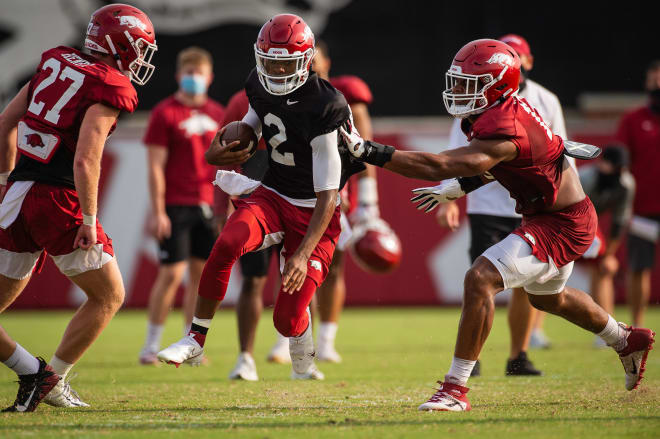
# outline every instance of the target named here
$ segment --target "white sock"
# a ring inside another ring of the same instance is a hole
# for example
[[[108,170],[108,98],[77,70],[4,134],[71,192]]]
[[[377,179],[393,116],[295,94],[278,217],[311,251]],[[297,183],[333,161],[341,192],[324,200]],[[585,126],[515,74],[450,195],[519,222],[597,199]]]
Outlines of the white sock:
[[[144,348],[151,353],[155,353],[159,351],[162,335],[164,329],[164,325],[160,324],[154,324],[148,321],[147,330],[147,335]]]
[[[448,382],[459,385],[464,386],[466,385],[476,361],[466,360],[455,357],[453,357],[452,363],[449,371],[445,378]]]
[[[618,352],[622,350],[626,347],[628,331],[621,327],[612,316],[609,316],[608,321],[605,327],[601,332],[596,334],[596,335],[600,337],[605,341],[607,345],[612,347]]]
[[[16,347],[14,353],[6,360],[2,363],[11,369],[18,375],[28,375],[37,373],[39,369],[39,360],[22,347],[20,344],[16,343]]]
[[[53,355],[49,364],[56,373],[63,379],[65,378],[68,373],[74,365],[70,363],[65,362],[57,357],[58,356]]]
[[[212,319],[202,319],[195,317],[193,317],[192,324],[195,324],[203,327],[209,329],[212,321]]]
[[[321,322],[319,329],[318,338],[319,344],[323,343],[333,345],[335,340],[338,327],[338,324],[335,322]]]

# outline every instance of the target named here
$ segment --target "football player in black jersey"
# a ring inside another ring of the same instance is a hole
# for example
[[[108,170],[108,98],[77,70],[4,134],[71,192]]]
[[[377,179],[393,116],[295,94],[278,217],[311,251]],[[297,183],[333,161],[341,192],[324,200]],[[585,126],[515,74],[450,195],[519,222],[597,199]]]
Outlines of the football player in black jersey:
[[[364,166],[353,160],[348,152],[340,154],[338,147],[338,127],[349,123],[350,110],[342,94],[310,70],[314,50],[314,37],[310,29],[300,17],[288,14],[274,16],[262,27],[255,45],[256,67],[249,75],[245,86],[250,106],[242,121],[252,126],[259,138],[263,133],[269,153],[269,168],[260,186],[247,198],[233,201],[236,209],[228,220],[203,271],[195,315],[189,335],[160,352],[157,358],[169,364],[198,363],[202,356],[205,337],[218,304],[224,298],[233,264],[243,254],[279,243],[283,244],[282,255],[285,262],[282,271],[282,285],[276,301],[273,318],[276,329],[289,339],[294,379],[322,379],[323,375],[314,364],[314,349],[308,308],[314,293],[326,276],[341,229],[338,191],[352,173],[362,170]],[[217,143],[211,148],[224,148]]]

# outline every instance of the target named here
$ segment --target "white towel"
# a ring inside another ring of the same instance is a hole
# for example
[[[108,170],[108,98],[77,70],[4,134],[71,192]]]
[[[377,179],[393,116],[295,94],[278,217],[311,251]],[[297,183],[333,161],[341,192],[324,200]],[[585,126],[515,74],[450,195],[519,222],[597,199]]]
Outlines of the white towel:
[[[35,182],[33,181],[17,181],[19,182],[14,182],[6,193],[4,198],[0,206],[0,228],[7,229],[16,219],[21,209],[23,201],[29,190]]]
[[[216,174],[216,178],[213,184],[217,186],[222,190],[231,196],[238,196],[248,194],[252,192],[261,185],[261,182],[249,178],[233,171],[218,170]]]
[[[636,236],[654,243],[657,242],[660,236],[660,223],[648,218],[637,216],[633,216],[630,223],[629,233]]]

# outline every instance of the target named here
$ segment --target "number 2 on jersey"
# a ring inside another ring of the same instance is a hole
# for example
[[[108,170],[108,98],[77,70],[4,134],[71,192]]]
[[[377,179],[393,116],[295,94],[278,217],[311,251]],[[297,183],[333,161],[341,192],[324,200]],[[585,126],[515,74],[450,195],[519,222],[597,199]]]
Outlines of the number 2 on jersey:
[[[294,155],[290,152],[281,153],[276,149],[279,145],[287,140],[285,127],[281,119],[277,116],[269,112],[264,118],[264,124],[271,126],[275,126],[279,132],[271,137],[268,141],[272,148],[271,157],[275,162],[288,166],[295,166]]]
[[[46,113],[44,117],[45,120],[54,124],[58,123],[60,116],[59,112],[71,99],[81,87],[85,78],[83,74],[66,65],[58,79],[62,81],[70,78],[72,82],[59,99]],[[28,111],[38,117],[41,113],[45,105],[43,101],[37,102],[36,97],[40,92],[54,83],[61,69],[61,62],[53,58],[49,58],[43,65],[43,69],[51,69],[51,74],[42,81],[34,90]]]

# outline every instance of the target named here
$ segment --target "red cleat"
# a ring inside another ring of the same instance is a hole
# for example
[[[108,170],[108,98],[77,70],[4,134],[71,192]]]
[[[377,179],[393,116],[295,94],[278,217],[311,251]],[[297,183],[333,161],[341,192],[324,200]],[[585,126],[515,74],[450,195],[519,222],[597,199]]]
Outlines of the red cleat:
[[[636,328],[619,323],[619,325],[625,328],[629,333],[626,342],[626,347],[618,353],[626,375],[626,383],[625,385],[627,390],[633,390],[637,388],[642,379],[649,351],[651,350],[654,341],[655,332],[649,329],[643,328]]]
[[[467,411],[471,410],[471,406],[466,394],[469,390],[469,388],[450,383],[438,381],[440,387],[436,392],[429,400],[418,407],[418,410],[423,411]]]
[[[28,375],[19,375],[19,390],[14,405],[2,410],[2,412],[30,412],[34,411],[47,394],[58,384],[60,378],[46,362],[41,357],[37,357],[39,361],[39,369],[37,373]]]

